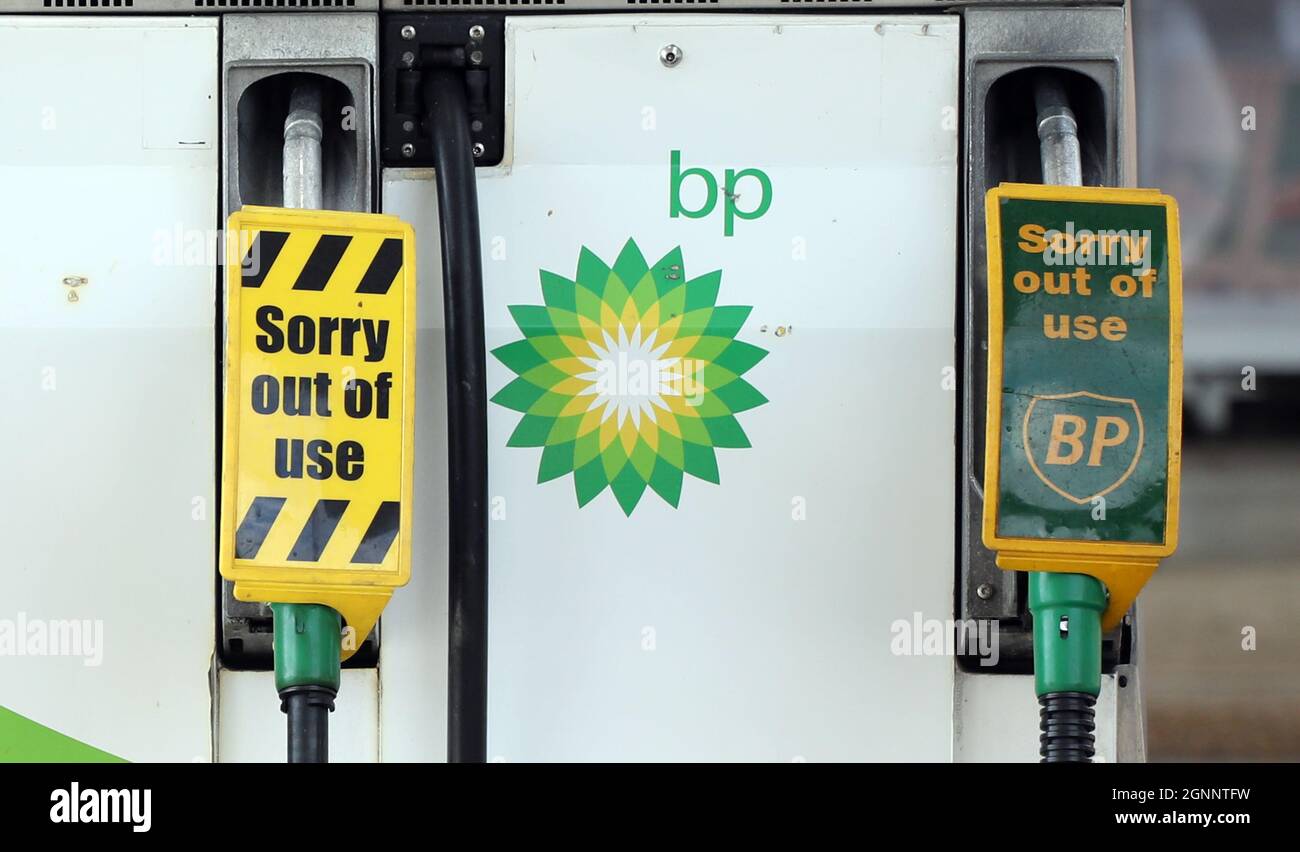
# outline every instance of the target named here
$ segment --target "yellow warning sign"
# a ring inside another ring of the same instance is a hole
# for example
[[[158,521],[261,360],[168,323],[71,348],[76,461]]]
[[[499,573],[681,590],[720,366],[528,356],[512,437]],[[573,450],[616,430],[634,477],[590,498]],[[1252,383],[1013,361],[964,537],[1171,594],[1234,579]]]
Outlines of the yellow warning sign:
[[[1161,560],[1176,550],[1181,462],[1182,310],[1181,266],[1177,201],[1155,190],[1003,184],[988,191],[986,198],[989,321],[983,540],[1003,569],[1091,574],[1105,584],[1109,598],[1102,625],[1108,630],[1118,624]]]
[[[350,655],[370,631],[394,589],[409,580],[413,449],[415,322],[414,240],[410,227],[393,216],[245,207],[228,221],[226,361],[222,511],[220,558],[222,575],[233,582],[239,600],[333,605],[347,622],[343,658]]]

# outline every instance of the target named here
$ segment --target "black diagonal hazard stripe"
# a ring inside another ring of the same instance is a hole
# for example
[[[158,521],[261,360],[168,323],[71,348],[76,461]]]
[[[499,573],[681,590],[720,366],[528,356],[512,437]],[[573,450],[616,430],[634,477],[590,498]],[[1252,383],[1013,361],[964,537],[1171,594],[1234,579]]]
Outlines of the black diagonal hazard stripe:
[[[381,564],[398,532],[400,515],[400,503],[396,501],[384,501],[380,505],[371,523],[351,560],[355,564]]]
[[[316,504],[288,557],[288,561],[299,561],[314,562],[319,560],[349,503],[349,500],[331,499],[320,499]]]
[[[356,293],[384,295],[388,292],[403,263],[403,244],[401,239],[387,237],[381,244],[367,270],[356,288]]]
[[[293,286],[294,290],[318,291],[323,290],[351,241],[352,237],[345,235],[322,235],[313,249],[296,281]]]
[[[261,496],[254,499],[236,532],[236,544],[235,557],[241,559],[251,559],[255,558],[264,540],[286,501],[285,497],[269,497]]]
[[[244,287],[260,287],[288,239],[289,233],[281,231],[262,230],[255,237],[241,266],[241,280]]]

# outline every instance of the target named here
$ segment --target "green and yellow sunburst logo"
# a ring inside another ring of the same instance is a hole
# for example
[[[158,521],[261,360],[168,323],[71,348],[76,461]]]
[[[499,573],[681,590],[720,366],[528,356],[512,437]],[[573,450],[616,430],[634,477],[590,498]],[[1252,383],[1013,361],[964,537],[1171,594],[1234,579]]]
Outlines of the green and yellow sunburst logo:
[[[611,268],[585,246],[580,252],[575,281],[543,270],[540,275],[544,305],[511,306],[509,310],[525,338],[493,350],[493,355],[518,375],[492,398],[494,403],[524,414],[508,441],[510,447],[542,447],[538,483],[572,474],[579,507],[586,505],[608,486],[626,515],[630,515],[648,487],[674,508],[679,504],[684,474],[716,484],[720,482],[715,448],[749,448],[750,443],[736,416],[768,401],[742,376],[768,353],[764,349],[735,339],[752,307],[716,305],[722,277],[720,270],[687,280],[679,247],[649,265],[634,241],[629,239]]]

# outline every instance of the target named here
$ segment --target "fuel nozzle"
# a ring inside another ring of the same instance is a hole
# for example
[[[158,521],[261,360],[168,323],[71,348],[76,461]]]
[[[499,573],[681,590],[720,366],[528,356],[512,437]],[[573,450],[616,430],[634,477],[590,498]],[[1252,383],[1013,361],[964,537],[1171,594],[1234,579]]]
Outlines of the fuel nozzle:
[[[287,758],[290,763],[328,763],[328,723],[341,682],[341,617],[335,609],[324,605],[275,603],[271,605],[273,613],[275,681],[281,701],[281,709],[287,716]]]
[[[1029,572],[1029,605],[1033,620],[1035,685],[1040,707],[1040,756],[1043,762],[1090,762],[1095,754],[1095,702],[1100,690],[1101,654],[1101,619],[1108,597],[1102,582],[1088,575],[1058,572]],[[1035,80],[1034,93],[1043,182],[1049,185],[1082,186],[1082,169],[1077,123],[1064,86],[1056,75],[1049,72]]]
[[[1100,688],[1102,633],[1100,620],[1108,602],[1104,585],[1094,577],[1080,574],[1057,572],[1029,572],[1029,606],[1033,621],[1035,687],[1040,706],[1040,756],[1043,762],[1090,762],[1095,754],[1095,704]]]

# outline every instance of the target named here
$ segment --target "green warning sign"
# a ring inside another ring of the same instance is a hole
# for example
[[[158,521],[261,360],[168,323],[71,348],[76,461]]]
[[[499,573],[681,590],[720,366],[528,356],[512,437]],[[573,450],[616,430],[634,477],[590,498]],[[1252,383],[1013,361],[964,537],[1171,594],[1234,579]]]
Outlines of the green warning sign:
[[[1181,417],[1181,295],[1176,204],[1155,190],[1004,185],[988,192],[987,203],[989,270],[989,383],[986,442],[984,544],[1004,555],[1045,554],[1147,561],[1171,554],[1176,542]],[[1069,570],[1036,563],[1033,570]]]

